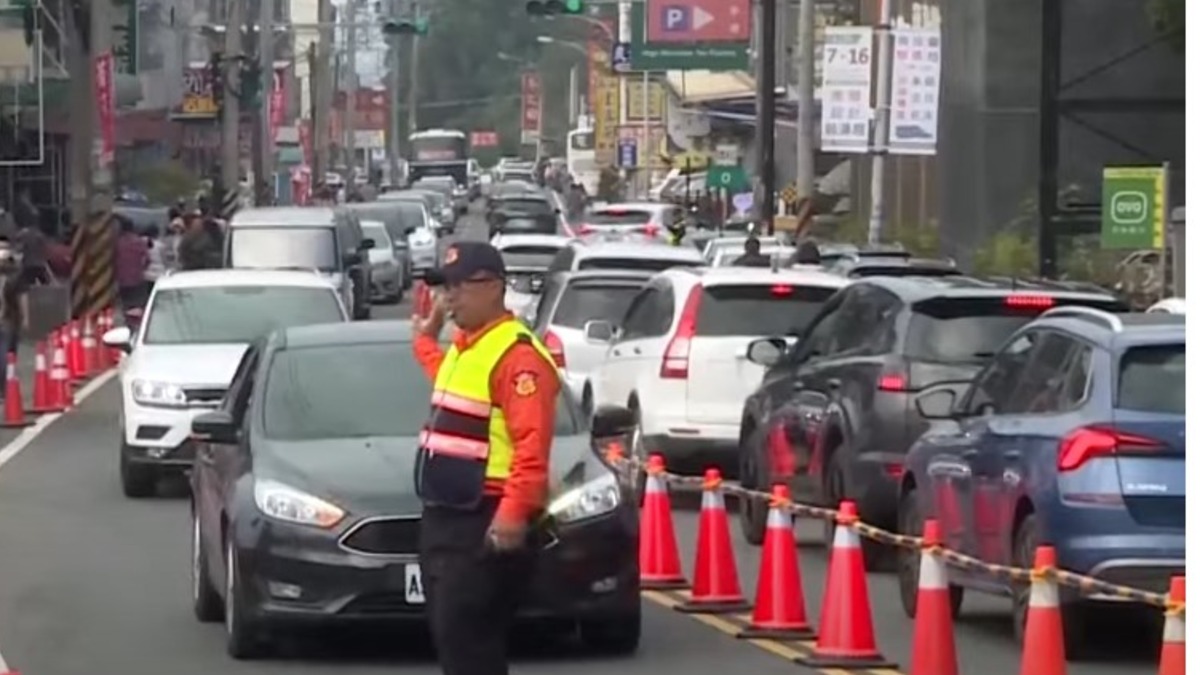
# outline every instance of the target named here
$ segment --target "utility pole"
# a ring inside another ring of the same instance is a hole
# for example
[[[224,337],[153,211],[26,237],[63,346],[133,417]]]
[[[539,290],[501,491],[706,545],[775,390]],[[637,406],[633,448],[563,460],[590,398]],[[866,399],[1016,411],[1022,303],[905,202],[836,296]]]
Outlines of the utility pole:
[[[315,184],[325,184],[325,173],[330,169],[329,159],[330,141],[330,117],[332,93],[330,78],[330,56],[333,31],[329,24],[332,18],[332,6],[330,0],[318,0],[318,8],[319,38],[316,51],[316,56],[312,71],[315,106],[313,121],[314,125],[313,134],[314,159],[313,180]]]
[[[800,0],[795,58],[797,75],[797,137],[796,192],[803,211],[811,212],[815,181],[814,155],[816,150],[814,134],[815,90],[815,0]]]
[[[258,167],[255,172],[260,188],[260,204],[275,195],[274,174],[274,157],[273,110],[275,77],[274,56],[274,0],[259,0],[260,4],[258,38],[258,53],[261,82],[259,88],[262,104],[259,108],[258,131],[261,139],[259,144]]]
[[[409,68],[409,86],[407,98],[408,116],[408,135],[416,133],[418,129],[418,114],[419,68],[419,54],[420,36],[415,34],[411,36]],[[410,0],[410,9],[413,20],[419,20],[420,8],[415,0]]]
[[[223,191],[218,212],[226,219],[236,211],[240,184],[240,108],[238,96],[241,90],[240,74],[242,63],[242,29],[245,22],[245,0],[229,0],[224,39],[224,53],[222,57],[224,94],[222,98],[222,153],[221,178]]]
[[[774,143],[775,129],[776,47],[775,42],[777,19],[777,0],[763,0],[760,5],[760,19],[757,61],[758,66],[757,99],[758,118],[757,137],[759,184],[757,205],[759,221],[765,225],[767,234],[774,234],[775,192],[775,152]]]
[[[891,39],[891,0],[879,0],[880,12],[876,32],[879,37],[877,67],[875,75],[875,96],[872,159],[871,180],[871,208],[868,233],[868,244],[878,244],[881,239],[885,215],[885,158],[887,151],[890,109],[891,62],[892,58]]]
[[[356,125],[358,84],[357,63],[357,0],[347,0],[342,18],[347,22],[346,29],[347,54],[346,59],[347,74],[345,91],[346,101],[343,123],[345,160],[345,183],[348,195],[356,185]]]
[[[401,128],[399,116],[402,59],[400,55],[401,40],[393,35],[388,35],[388,50],[387,85],[389,104],[387,151],[389,184],[398,188]],[[395,18],[399,4],[397,0],[388,0],[387,9],[387,17]]]
[[[71,125],[68,186],[71,223],[78,225],[84,223],[89,213],[89,199],[91,192],[91,166],[96,124],[95,119],[95,99],[93,89],[93,56],[84,46],[93,41],[82,39],[91,35],[92,25],[76,25],[74,12],[63,12],[64,18],[72,27],[68,44],[70,102],[69,116]]]

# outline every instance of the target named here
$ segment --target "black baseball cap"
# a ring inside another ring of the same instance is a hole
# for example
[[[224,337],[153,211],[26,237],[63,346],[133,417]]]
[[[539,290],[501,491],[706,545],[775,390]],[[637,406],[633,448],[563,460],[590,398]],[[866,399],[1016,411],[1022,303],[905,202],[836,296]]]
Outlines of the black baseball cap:
[[[461,283],[482,271],[502,280],[506,275],[506,266],[498,249],[486,242],[463,241],[451,244],[445,252],[441,267],[427,272],[425,279],[427,284],[434,286]]]

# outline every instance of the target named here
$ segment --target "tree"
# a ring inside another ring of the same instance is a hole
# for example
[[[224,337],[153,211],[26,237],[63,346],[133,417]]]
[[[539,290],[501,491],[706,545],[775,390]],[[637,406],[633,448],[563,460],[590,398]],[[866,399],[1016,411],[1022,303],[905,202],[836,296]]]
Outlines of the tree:
[[[1186,17],[1185,0],[1147,0],[1152,24],[1157,32],[1165,36],[1175,49],[1182,52],[1185,46],[1185,29]]]

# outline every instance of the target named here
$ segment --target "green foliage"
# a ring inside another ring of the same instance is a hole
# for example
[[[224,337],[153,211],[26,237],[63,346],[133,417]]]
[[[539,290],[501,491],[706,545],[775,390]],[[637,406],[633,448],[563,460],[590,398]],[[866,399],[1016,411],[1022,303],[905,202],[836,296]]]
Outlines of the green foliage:
[[[1030,233],[1019,231],[1001,231],[994,235],[976,250],[972,263],[972,273],[983,276],[996,275],[1000,276],[1031,277],[1037,276],[1038,268],[1036,239]]]
[[[135,168],[126,179],[126,183],[132,188],[142,192],[152,203],[163,204],[170,204],[181,198],[192,198],[200,187],[200,179],[180,163],[173,161],[164,161],[159,163]]]
[[[1157,32],[1168,37],[1170,44],[1178,51],[1182,52],[1185,47],[1185,31],[1186,17],[1185,0],[1148,0],[1147,8],[1152,25]]]

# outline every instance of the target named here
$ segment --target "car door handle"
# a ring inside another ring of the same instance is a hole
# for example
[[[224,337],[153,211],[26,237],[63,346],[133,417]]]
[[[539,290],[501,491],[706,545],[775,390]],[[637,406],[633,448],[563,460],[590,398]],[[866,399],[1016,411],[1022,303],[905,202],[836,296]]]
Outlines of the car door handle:
[[[837,378],[832,378],[826,381],[827,387],[831,390],[839,390],[842,386],[842,381]]]
[[[614,349],[612,352],[612,355],[615,356],[621,356],[621,352],[618,350]]]
[[[635,355],[641,355],[642,352],[641,352],[640,348],[634,348],[632,350]]]
[[[979,450],[975,449],[968,449],[961,452],[961,457],[965,459],[971,459],[977,457],[979,454]]]
[[[1011,449],[1003,452],[1003,457],[1008,460],[1017,460],[1021,459],[1022,455],[1021,451],[1017,449]]]

